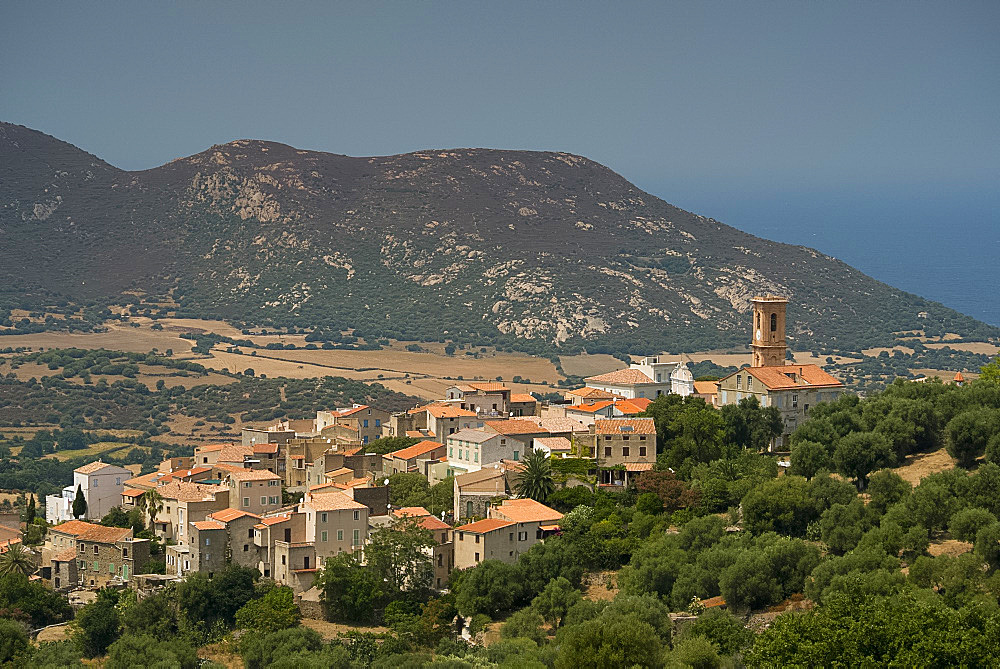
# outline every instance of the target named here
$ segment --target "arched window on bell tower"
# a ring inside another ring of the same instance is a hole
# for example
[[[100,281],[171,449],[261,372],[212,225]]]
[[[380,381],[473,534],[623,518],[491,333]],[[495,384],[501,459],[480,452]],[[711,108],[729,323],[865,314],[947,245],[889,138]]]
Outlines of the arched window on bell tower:
[[[770,316],[770,332],[776,332],[777,328],[777,316],[774,312]]]

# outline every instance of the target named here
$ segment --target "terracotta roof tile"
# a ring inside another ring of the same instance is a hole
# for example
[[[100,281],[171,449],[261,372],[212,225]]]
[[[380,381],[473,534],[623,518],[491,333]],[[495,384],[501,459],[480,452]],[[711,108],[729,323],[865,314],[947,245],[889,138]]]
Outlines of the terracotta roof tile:
[[[625,464],[625,471],[635,472],[652,471],[653,467],[653,463],[646,463],[630,462]]]
[[[527,420],[535,423],[544,431],[551,433],[558,433],[589,432],[588,427],[579,421],[572,418],[554,417],[544,417],[531,416],[529,417],[523,417],[522,420]]]
[[[541,503],[529,498],[513,499],[504,500],[499,507],[493,509],[493,514],[498,514],[503,519],[521,523],[530,522],[553,522],[561,519],[563,514]]]
[[[503,435],[534,434],[546,433],[546,431],[533,421],[521,419],[512,419],[508,420],[494,420],[484,421],[484,425]]]
[[[599,419],[595,421],[595,434],[626,434],[655,435],[656,431],[653,418],[614,418],[612,419]]]
[[[242,469],[244,470],[229,472],[228,477],[234,480],[243,481],[251,481],[280,480],[280,476],[268,470],[263,470]]]
[[[419,517],[418,524],[421,528],[432,531],[437,531],[451,529],[449,525],[438,518],[434,516]]]
[[[230,522],[233,520],[246,516],[252,517],[257,519],[261,518],[258,515],[236,509],[228,508],[212,513],[209,517],[222,522]]]
[[[512,393],[510,398],[510,402],[515,403],[537,403],[538,400],[533,395],[525,393]]]
[[[77,537],[77,541],[87,541],[101,543],[114,543],[132,535],[131,528],[104,527],[98,525],[82,534]]]
[[[195,452],[200,453],[220,451],[227,447],[235,445],[230,443],[228,444],[218,444],[198,446],[195,447]]]
[[[98,526],[97,525],[74,519],[52,527],[51,530],[70,535],[78,536]]]
[[[399,450],[389,454],[390,456],[404,460],[408,460],[429,453],[438,448],[443,448],[444,445],[435,441],[425,440],[411,446]]]
[[[211,520],[204,520],[200,521],[197,521],[190,523],[200,531],[211,530],[224,530],[225,526],[223,523]]]
[[[508,389],[504,383],[500,382],[467,382],[465,385],[479,391],[486,392],[493,392],[506,390]]]
[[[101,470],[107,467],[111,467],[120,468],[114,465],[108,463],[104,463],[99,460],[98,461],[92,462],[75,469],[74,472],[84,474],[91,474]]]
[[[287,521],[290,519],[290,515],[281,515],[277,516],[266,517],[261,520],[261,525],[265,526],[269,526],[282,523]]]
[[[716,394],[718,391],[718,381],[694,381],[694,389],[696,394]]]
[[[511,526],[517,524],[512,521],[507,521],[495,518],[488,518],[463,525],[454,529],[474,533],[485,533]]]
[[[564,437],[540,437],[533,440],[537,443],[547,448],[551,451],[569,451],[573,448],[570,440]]]
[[[368,405],[360,405],[355,407],[347,408],[335,412],[335,415],[339,417],[346,417],[359,412],[369,409],[371,407]]]
[[[614,402],[610,400],[602,400],[596,402],[569,406],[565,407],[568,412],[572,412],[593,414],[612,406]]]
[[[653,380],[641,371],[629,368],[615,371],[604,374],[585,378],[585,381],[613,385],[653,384]]]
[[[211,485],[183,482],[170,482],[157,487],[157,490],[164,498],[173,499],[184,502],[205,501],[214,499],[216,494],[222,492],[228,492],[228,486],[222,485]]]
[[[128,497],[137,497],[142,496],[145,492],[144,490],[136,489],[127,489],[123,491],[122,495]]]
[[[365,505],[356,502],[345,494],[341,492],[332,492],[328,493],[310,493],[309,497],[304,503],[316,511],[327,511],[357,509],[368,509]]]
[[[407,516],[420,517],[432,515],[427,509],[421,506],[415,507],[405,507],[392,511],[392,514],[397,517],[409,517]]]
[[[843,387],[842,383],[816,365],[788,365],[784,366],[748,367],[732,374],[737,374],[744,371],[756,378],[770,390],[775,390],[817,387]]]
[[[64,562],[71,562],[75,560],[77,552],[75,548],[69,548],[55,555],[51,558],[53,561]]]
[[[278,444],[273,444],[270,443],[266,444],[254,444],[252,448],[253,448],[253,453],[272,454],[276,454],[278,451]]]
[[[568,391],[569,394],[583,398],[595,400],[600,399],[611,399],[619,396],[603,390],[586,386],[585,387]]]
[[[254,450],[254,446],[232,445],[222,449],[218,457],[218,462],[233,462],[238,463],[243,462],[247,457],[252,457]]]

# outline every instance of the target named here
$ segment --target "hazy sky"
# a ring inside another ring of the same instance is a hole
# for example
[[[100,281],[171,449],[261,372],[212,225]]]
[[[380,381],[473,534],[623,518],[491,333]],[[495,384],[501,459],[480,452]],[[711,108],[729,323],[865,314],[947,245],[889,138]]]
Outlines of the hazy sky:
[[[889,258],[912,250],[857,245],[849,234],[909,224],[929,235],[929,252],[959,239],[959,254],[1000,251],[1000,1],[983,2],[804,2],[568,3],[557,2],[227,3],[6,2],[0,27],[0,119],[30,126],[71,142],[122,168],[145,169],[235,138],[263,138],[307,148],[356,155],[390,154],[426,148],[481,147],[563,150],[592,157],[670,202],[765,236],[819,247],[895,284],[974,312],[931,290],[955,259],[922,258],[918,273]],[[978,316],[1000,322],[1000,304],[994,303]],[[877,244],[891,244],[895,231]]]

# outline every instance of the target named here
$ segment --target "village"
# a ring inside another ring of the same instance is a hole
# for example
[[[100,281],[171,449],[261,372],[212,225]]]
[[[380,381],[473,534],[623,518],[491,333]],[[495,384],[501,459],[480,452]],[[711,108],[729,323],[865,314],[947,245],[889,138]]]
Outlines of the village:
[[[716,408],[754,396],[762,407],[779,407],[784,427],[771,441],[770,451],[787,451],[788,438],[816,403],[836,399],[844,386],[816,365],[786,365],[785,298],[766,296],[753,299],[752,364],[718,381],[696,381],[684,363],[651,356],[632,363],[629,368],[587,378],[583,387],[567,391],[562,402],[539,402],[533,395],[515,393],[502,382],[458,382],[438,401],[393,413],[368,405],[317,409],[315,419],[279,421],[259,428],[244,427],[241,442],[195,446],[192,456],[166,458],[153,473],[141,474],[97,460],[75,469],[73,482],[45,500],[45,520],[52,525],[38,555],[38,579],[79,603],[103,587],[161,586],[194,573],[214,574],[232,563],[257,570],[264,577],[291,588],[299,601],[319,601],[313,582],[326,559],[346,552],[363,554],[372,531],[409,517],[432,534],[433,587],[444,590],[453,571],[469,569],[488,559],[513,564],[534,545],[559,532],[562,513],[518,492],[520,479],[532,454],[548,459],[576,459],[586,463],[579,476],[569,476],[561,485],[624,491],[657,465],[657,429],[645,410],[659,396],[695,397]],[[436,516],[423,507],[394,507],[390,502],[390,476],[416,473],[431,486],[452,480],[452,510]],[[165,574],[141,574],[150,557],[152,540],[135,537],[132,528],[100,526],[99,520],[116,508],[125,513],[138,508],[157,539],[165,546]],[[387,438],[407,438],[412,444],[382,455],[366,451],[368,444]]]

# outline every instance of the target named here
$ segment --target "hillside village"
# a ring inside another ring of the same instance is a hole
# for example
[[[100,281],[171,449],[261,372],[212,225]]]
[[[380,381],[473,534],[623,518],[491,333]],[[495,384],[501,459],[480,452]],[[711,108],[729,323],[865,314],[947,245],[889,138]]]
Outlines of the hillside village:
[[[564,533],[567,503],[562,512],[546,501],[609,493],[611,499],[650,490],[680,510],[694,500],[665,458],[659,402],[697,404],[720,414],[737,407],[770,416],[757,450],[787,468],[794,433],[807,422],[812,407],[833,405],[844,392],[843,384],[817,365],[790,364],[786,359],[785,298],[767,295],[753,299],[751,355],[747,365],[715,381],[696,380],[684,362],[657,356],[643,357],[624,369],[585,378],[583,386],[565,391],[560,401],[543,401],[498,382],[458,381],[437,400],[397,412],[362,403],[344,407],[317,407],[314,418],[243,427],[239,441],[194,446],[193,454],[167,457],[149,473],[97,460],[76,468],[60,494],[46,497],[43,514],[49,526],[43,543],[29,549],[31,577],[80,607],[109,589],[150,597],[197,575],[211,579],[237,565],[290,590],[301,616],[322,618],[329,605],[322,574],[334,561],[349,556],[360,570],[373,540],[385,531],[423,531],[420,548],[431,570],[427,586],[446,595],[458,576],[495,561],[518,569],[532,548]],[[416,481],[445,500],[433,507],[400,504],[394,487]],[[21,551],[19,533],[0,534],[0,552]],[[538,467],[544,467],[550,490],[536,495],[530,484]],[[744,524],[738,514],[726,522],[726,532],[741,533]],[[108,524],[115,517],[141,519],[142,533],[128,523]],[[726,599],[717,596],[705,605],[726,607]],[[471,637],[471,618],[456,618]],[[674,624],[690,615],[672,612]],[[388,442],[399,448],[370,450]]]
[[[394,413],[369,405],[317,410],[314,420],[282,420],[260,428],[244,427],[241,442],[196,446],[191,456],[166,458],[155,471],[139,476],[121,466],[95,461],[75,469],[73,482],[45,500],[45,519],[53,525],[40,553],[40,576],[61,593],[130,584],[151,558],[151,541],[133,536],[133,530],[95,525],[113,509],[142,509],[156,538],[165,545],[166,576],[179,579],[198,572],[213,574],[232,562],[250,568],[314,601],[313,580],[327,558],[346,552],[363,552],[371,531],[402,517],[415,517],[434,534],[434,587],[446,589],[451,571],[467,569],[491,558],[512,564],[535,544],[560,531],[558,511],[515,492],[529,454],[586,462],[578,478],[569,478],[563,485],[624,491],[657,464],[657,429],[645,410],[659,396],[697,397],[716,408],[754,396],[762,407],[780,408],[784,428],[772,438],[771,450],[784,450],[789,436],[817,402],[834,400],[844,386],[816,365],[785,365],[784,299],[765,296],[754,300],[755,332],[752,365],[717,381],[695,381],[685,363],[648,356],[624,369],[586,378],[584,386],[566,391],[563,401],[541,403],[531,394],[515,393],[502,382],[458,382],[437,401]],[[434,517],[426,508],[394,508],[390,503],[390,476],[401,473],[418,474],[432,486],[451,480],[453,488],[451,510]],[[374,440],[397,438],[416,442],[382,455],[365,451]],[[75,513],[75,500],[81,494],[86,501],[84,513]]]

